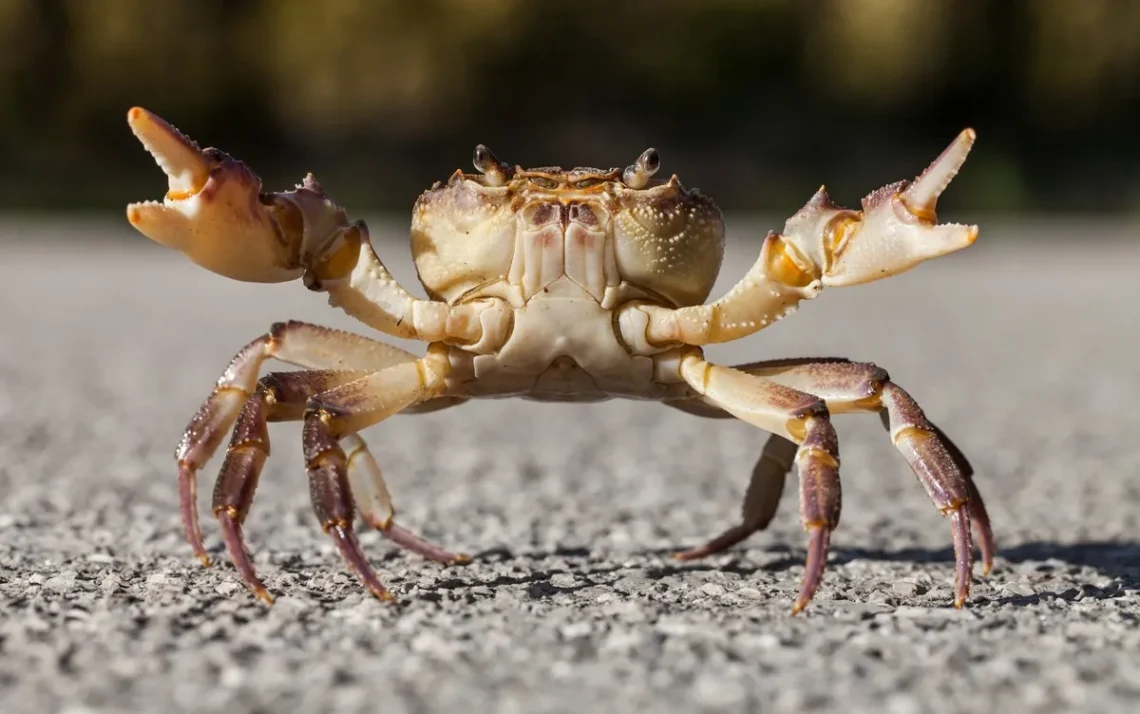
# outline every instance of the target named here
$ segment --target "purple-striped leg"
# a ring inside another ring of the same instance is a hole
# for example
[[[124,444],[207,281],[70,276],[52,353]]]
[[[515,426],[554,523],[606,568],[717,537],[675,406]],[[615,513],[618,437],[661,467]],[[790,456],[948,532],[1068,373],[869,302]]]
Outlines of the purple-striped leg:
[[[261,379],[253,396],[246,402],[235,424],[232,439],[215,486],[213,510],[221,526],[227,549],[235,566],[250,589],[266,602],[273,602],[271,597],[258,577],[246,552],[242,530],[263,467],[270,453],[267,425],[269,421],[294,421],[303,419],[306,406],[313,397],[332,389],[365,378],[369,373],[346,370],[308,370],[304,371],[270,373]],[[346,450],[349,492],[353,504],[362,517],[398,546],[441,562],[454,563],[466,561],[466,556],[453,554],[396,525],[391,500],[380,470],[363,439],[354,433],[340,440]],[[382,598],[387,598],[382,589],[373,591]]]
[[[245,403],[236,419],[229,446],[215,484],[212,510],[220,525],[226,548],[235,567],[248,587],[265,602],[272,603],[273,599],[256,573],[245,546],[243,529],[264,465],[271,454],[267,422],[299,419],[309,398],[314,395],[365,376],[362,372],[343,370],[310,370],[268,374],[260,380],[254,393]]]
[[[244,405],[253,393],[262,364],[271,358],[293,365],[310,368],[374,371],[402,362],[414,362],[415,356],[402,350],[351,333],[299,322],[275,323],[268,333],[250,342],[235,356],[216,383],[214,390],[197,411],[185,431],[175,454],[177,460],[181,515],[187,538],[198,558],[207,566],[210,562],[203,545],[197,510],[197,472],[209,461],[234,423]]]
[[[330,535],[344,558],[370,592],[382,599],[391,598],[368,563],[354,534],[353,525],[356,507],[353,497],[348,457],[339,441],[410,407],[438,395],[444,388],[450,366],[445,347],[433,345],[422,359],[395,365],[319,394],[309,400],[303,416],[303,445],[312,503],[323,530]]]
[[[911,397],[890,380],[886,371],[872,364],[835,359],[793,359],[754,363],[737,367],[742,371],[823,398],[831,413],[878,412],[896,444],[938,508],[950,517],[956,560],[955,604],[960,606],[968,595],[972,555],[969,525],[973,522],[983,562],[983,575],[989,575],[996,550],[991,523],[982,498],[973,479],[973,468],[959,448],[935,425],[929,421]],[[699,557],[732,545],[761,528],[746,529],[750,522],[746,516],[743,524],[730,531],[740,538],[720,547],[723,535],[685,553],[690,557]]]
[[[838,526],[841,507],[838,440],[825,403],[820,398],[729,367],[710,364],[695,349],[683,359],[680,372],[683,379],[707,402],[715,405],[744,421],[799,444],[793,459],[799,468],[801,512],[805,528],[809,535],[804,578],[792,612],[801,612],[811,600],[820,583],[826,563],[831,532]],[[771,504],[771,499],[760,498],[761,503]]]

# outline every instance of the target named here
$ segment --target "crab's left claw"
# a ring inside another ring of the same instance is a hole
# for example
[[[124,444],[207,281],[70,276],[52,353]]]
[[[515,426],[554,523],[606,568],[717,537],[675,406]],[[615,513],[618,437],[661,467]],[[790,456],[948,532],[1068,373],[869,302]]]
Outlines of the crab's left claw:
[[[863,199],[861,212],[846,210],[833,205],[822,187],[810,201],[786,223],[783,236],[822,268],[820,278],[824,286],[852,285],[873,281],[903,272],[927,260],[954,252],[972,244],[979,233],[976,225],[936,224],[936,202],[963,164],[976,138],[973,129],[965,129],[914,182],[901,181],[874,191]]]
[[[162,202],[152,201],[130,204],[127,209],[128,220],[138,230],[152,240],[183,253],[198,265],[232,279],[254,282],[286,282],[300,277],[304,272],[298,262],[298,247],[278,222],[273,203],[266,205],[260,193],[261,181],[247,166],[217,149],[200,149],[198,145],[160,117],[136,106],[128,112],[128,123],[133,132],[168,177],[169,189]]]

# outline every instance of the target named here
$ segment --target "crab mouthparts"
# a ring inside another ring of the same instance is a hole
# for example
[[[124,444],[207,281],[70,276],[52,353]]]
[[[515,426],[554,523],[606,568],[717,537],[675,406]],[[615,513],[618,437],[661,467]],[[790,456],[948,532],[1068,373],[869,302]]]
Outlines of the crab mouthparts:
[[[140,107],[134,107],[128,111],[128,125],[168,178],[169,188],[166,198],[173,200],[185,199],[199,192],[205,185],[209,177],[209,165],[197,144],[160,117]]]

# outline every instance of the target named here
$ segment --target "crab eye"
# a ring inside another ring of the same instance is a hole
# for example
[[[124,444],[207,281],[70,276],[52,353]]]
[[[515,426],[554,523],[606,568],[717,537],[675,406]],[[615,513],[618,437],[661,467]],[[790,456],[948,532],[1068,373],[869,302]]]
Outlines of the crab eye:
[[[538,188],[550,190],[557,188],[557,182],[548,178],[535,176],[529,178],[530,182]]]
[[[649,148],[640,155],[635,163],[627,167],[624,171],[622,177],[627,186],[634,189],[642,189],[647,187],[650,179],[660,168],[660,156],[657,150],[653,148]]]
[[[650,148],[645,151],[639,158],[641,163],[647,172],[654,173],[660,168],[660,157],[659,153],[656,149]]]
[[[575,188],[580,189],[587,189],[601,184],[603,181],[597,178],[587,178],[579,181],[575,183]]]

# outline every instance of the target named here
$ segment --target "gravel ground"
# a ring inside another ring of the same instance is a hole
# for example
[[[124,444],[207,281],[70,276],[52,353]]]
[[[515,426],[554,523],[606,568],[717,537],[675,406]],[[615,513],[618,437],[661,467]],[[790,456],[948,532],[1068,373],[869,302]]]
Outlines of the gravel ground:
[[[732,520],[763,435],[742,423],[704,420],[649,404],[574,406],[495,402],[392,420],[367,431],[407,525],[477,558],[469,567],[444,569],[396,551],[373,532],[362,539],[400,605],[387,607],[363,595],[315,524],[310,510],[296,425],[272,425],[275,448],[247,526],[256,563],[278,601],[266,609],[240,587],[209,519],[206,542],[220,564],[203,570],[184,543],[177,515],[172,450],[183,426],[235,350],[276,320],[294,317],[352,329],[353,323],[298,286],[247,286],[218,278],[118,227],[81,224],[31,228],[0,225],[0,692],[0,712],[429,712],[736,711],[794,712],[1135,711],[1140,707],[1140,487],[1138,402],[1136,309],[1140,306],[1140,231],[1112,226],[988,227],[975,247],[884,283],[830,291],[761,335],[710,353],[723,362],[818,353],[872,360],[887,368],[972,457],[995,524],[1000,556],[991,578],[977,580],[967,610],[951,609],[952,562],[949,530],[872,416],[840,417],[845,510],[823,585],[807,613],[789,617],[805,551],[792,487],[772,528],[726,555],[684,566],[666,554],[716,532]],[[756,245],[739,238],[728,254],[724,285],[743,275]],[[377,244],[399,278],[414,281],[405,245],[394,239]],[[202,489],[205,509],[215,470],[207,468]]]

